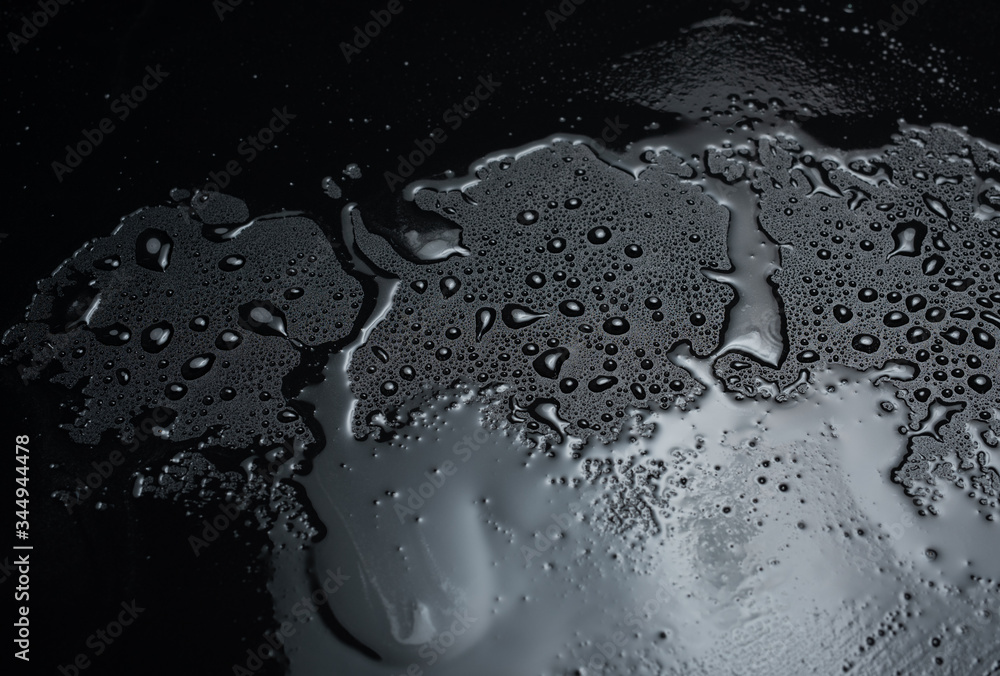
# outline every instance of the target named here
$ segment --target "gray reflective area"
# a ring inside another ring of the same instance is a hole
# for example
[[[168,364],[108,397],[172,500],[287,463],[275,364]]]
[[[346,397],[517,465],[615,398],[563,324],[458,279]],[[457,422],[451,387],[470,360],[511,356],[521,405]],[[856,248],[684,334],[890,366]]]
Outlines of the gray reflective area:
[[[314,575],[303,574],[301,559],[290,554],[276,579],[279,603],[298,598],[330,568],[352,576],[330,601],[345,628],[385,658],[380,665],[335,639],[321,620],[312,621],[290,639],[291,674],[399,674],[415,663],[422,674],[579,673],[830,673],[852,665],[855,673],[989,673],[997,658],[1000,546],[995,524],[984,520],[969,501],[954,501],[936,517],[920,517],[887,475],[907,444],[898,429],[907,420],[879,372],[860,373],[839,369],[818,373],[778,401],[737,400],[714,385],[688,410],[652,415],[614,445],[588,447],[580,460],[561,447],[554,456],[519,446],[510,432],[482,430],[479,409],[460,394],[444,394],[422,404],[413,424],[393,443],[356,441],[347,427],[350,399],[326,384],[315,399],[331,443],[303,484],[330,533],[309,552]]]
[[[712,132],[704,131],[640,142],[623,157],[601,149],[596,157],[637,177],[653,155],[664,163],[686,155],[694,166],[686,177],[729,212],[729,271],[702,271],[736,290],[715,354],[703,358],[679,342],[663,358],[704,389],[683,406],[652,412],[629,406],[612,443],[531,434],[514,404],[504,419],[471,383],[435,387],[403,402],[390,440],[357,439],[357,407],[346,365],[391,326],[388,305],[365,327],[363,339],[327,367],[325,382],[307,393],[329,442],[301,483],[328,533],[302,556],[282,551],[275,581],[277,613],[333,572],[351,577],[329,600],[342,637],[345,632],[382,658],[378,662],[336,636],[329,623],[316,618],[288,640],[292,674],[514,674],[918,673],[989,674],[1000,668],[1000,551],[994,494],[964,490],[954,474],[929,504],[898,481],[898,467],[917,450],[944,459],[957,435],[978,449],[976,468],[992,470],[991,421],[959,414],[990,407],[988,394],[921,408],[909,395],[926,372],[921,362],[897,353],[861,353],[866,363],[795,359],[784,320],[809,304],[808,294],[783,296],[774,278],[803,248],[795,241],[776,241],[760,228],[757,192],[746,182],[712,179],[691,148],[710,145]],[[483,161],[501,162],[564,141],[549,140]],[[801,136],[773,153],[790,159],[812,141]],[[372,247],[360,214],[351,210],[344,222]],[[985,373],[996,367],[991,351],[982,357]],[[753,378],[733,377],[751,363]],[[434,189],[461,189],[467,178]]]

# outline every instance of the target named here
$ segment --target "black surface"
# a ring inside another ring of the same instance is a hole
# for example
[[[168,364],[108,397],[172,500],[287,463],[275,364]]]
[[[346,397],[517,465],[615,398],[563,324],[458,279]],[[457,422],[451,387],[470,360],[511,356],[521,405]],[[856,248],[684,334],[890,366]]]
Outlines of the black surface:
[[[892,17],[894,3],[864,3],[845,19],[843,3],[807,3],[807,7],[718,2],[615,3],[587,0],[553,30],[545,14],[557,1],[493,6],[401,1],[404,9],[348,64],[339,46],[386,3],[243,2],[221,17],[213,3],[69,3],[14,54],[8,36],[0,48],[5,112],[0,155],[6,164],[0,264],[5,273],[3,329],[20,317],[36,282],[89,238],[109,233],[122,215],[143,206],[164,203],[171,187],[198,188],[238,154],[239,141],[268,123],[277,107],[296,116],[287,129],[224,190],[248,201],[253,214],[300,208],[333,225],[347,199],[384,206],[399,198],[387,189],[383,174],[441,123],[442,113],[473,91],[480,76],[490,76],[502,86],[427,160],[418,177],[450,169],[463,173],[470,161],[492,150],[518,145],[557,131],[597,133],[608,114],[622,114],[637,130],[651,121],[669,121],[669,115],[611,101],[588,80],[588,73],[631,51],[674,37],[686,24],[727,11],[782,29],[846,67],[840,75],[864,88],[888,78],[893,86],[877,87],[872,109],[858,115],[818,119],[807,128],[830,142],[884,143],[899,119],[968,125],[972,134],[998,141],[994,38],[1000,12],[994,3],[929,1],[892,35],[916,62],[932,52],[971,95],[966,98],[933,92],[935,76],[884,57],[885,37],[839,30],[865,15],[873,22]],[[226,538],[196,559],[185,541],[202,519],[170,503],[128,500],[128,471],[116,473],[110,491],[119,497],[108,510],[83,509],[72,515],[48,497],[108,451],[72,447],[57,427],[59,393],[38,384],[23,388],[12,369],[3,370],[5,444],[21,433],[32,438],[32,664],[29,673],[52,673],[84,650],[94,659],[86,673],[229,673],[268,628],[272,604],[267,593],[266,535],[250,531],[240,540]],[[115,617],[119,603],[133,599],[146,610],[122,639],[96,658],[85,644],[87,636]],[[51,166],[106,116],[117,127],[74,171],[58,180]],[[141,81],[148,65],[170,73],[124,121],[110,110],[111,101]],[[4,32],[18,29],[39,3],[6,2],[2,11]],[[344,188],[344,200],[332,201],[319,187],[328,174]],[[177,449],[143,448],[142,464],[155,466]],[[365,177],[357,182],[340,176],[350,162],[360,163]],[[816,12],[835,17],[829,25],[813,21]],[[6,596],[15,583],[9,578],[0,585]]]

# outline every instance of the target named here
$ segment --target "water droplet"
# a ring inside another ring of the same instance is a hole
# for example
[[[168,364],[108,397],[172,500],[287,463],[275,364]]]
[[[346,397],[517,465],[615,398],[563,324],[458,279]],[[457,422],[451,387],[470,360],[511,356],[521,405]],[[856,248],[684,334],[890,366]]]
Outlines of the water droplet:
[[[120,267],[121,261],[120,257],[117,255],[113,255],[109,257],[92,263],[94,267],[100,270],[109,271],[114,270]]]
[[[930,193],[925,193],[923,196],[924,201],[928,208],[937,215],[945,219],[949,219],[952,215],[950,210],[945,203],[929,194]]]
[[[300,417],[298,413],[292,409],[283,409],[277,413],[277,417],[279,421],[283,423],[290,423],[295,421],[299,419]]]
[[[904,313],[897,311],[893,311],[886,314],[883,319],[883,323],[887,326],[893,328],[903,326],[909,322],[909,317]]]
[[[966,342],[968,335],[967,331],[956,326],[952,326],[940,334],[951,343],[955,345],[961,345]]]
[[[588,382],[588,389],[595,393],[603,392],[617,385],[618,379],[613,376],[599,376]]]
[[[178,383],[169,383],[165,389],[165,395],[168,399],[176,401],[184,397],[189,389],[184,384]]]
[[[305,291],[302,287],[293,287],[286,290],[283,295],[286,300],[294,300],[300,298],[304,295]]]
[[[930,307],[925,314],[927,320],[935,323],[943,321],[946,316],[946,313],[944,309],[940,307]]]
[[[906,334],[907,341],[911,344],[915,344],[929,339],[931,335],[929,331],[922,327],[916,326],[909,329]]]
[[[523,225],[531,225],[538,221],[538,212],[533,210],[526,210],[519,213],[516,218],[517,222]]]
[[[151,325],[145,329],[141,335],[140,342],[143,349],[150,353],[157,353],[164,349],[169,343],[173,336],[173,327],[168,321],[161,321]]]
[[[428,284],[426,280],[416,280],[410,284],[411,289],[420,294],[422,294],[428,289]]]
[[[895,244],[895,248],[887,255],[886,260],[890,259],[897,255],[901,256],[912,257],[917,256],[920,252],[922,243],[927,231],[927,227],[923,224],[917,221],[911,221],[899,225],[893,230],[892,235]]]
[[[575,300],[569,299],[571,300],[565,300],[560,303],[558,307],[559,311],[564,315],[568,317],[577,317],[582,316],[585,312],[585,306],[581,303]]]
[[[638,258],[642,256],[643,250],[641,246],[637,244],[631,244],[625,248],[625,254],[630,258]]]
[[[447,299],[454,295],[461,287],[461,281],[452,276],[446,276],[440,280],[440,287],[443,297]]]
[[[560,237],[555,237],[548,242],[546,246],[548,251],[551,253],[560,253],[564,251],[566,247],[567,243],[565,239]]]
[[[630,328],[629,322],[623,317],[611,317],[604,322],[602,327],[605,332],[611,335],[622,335],[628,332]]]
[[[136,261],[139,265],[152,271],[161,272],[165,271],[169,265],[173,242],[167,233],[159,229],[147,228],[137,238],[135,251]]]
[[[111,346],[121,346],[129,342],[131,335],[130,329],[121,323],[115,323],[107,327],[92,329],[97,340],[103,344]]]
[[[219,261],[218,266],[221,270],[229,272],[238,270],[244,266],[247,260],[242,256],[237,254],[228,256]]]
[[[938,254],[934,254],[925,259],[922,264],[922,270],[925,275],[931,276],[936,274],[944,267],[945,261],[943,257]]]
[[[582,200],[578,198],[571,198],[566,200],[564,204],[565,208],[570,209],[575,209],[579,208],[582,204]]]
[[[533,272],[528,275],[526,279],[526,284],[530,287],[536,289],[542,288],[546,282],[545,276],[539,272]]]
[[[588,232],[587,237],[590,242],[595,245],[602,245],[608,242],[611,237],[611,230],[603,226],[598,226],[593,228]]]
[[[215,342],[216,348],[223,350],[232,350],[239,346],[242,342],[242,336],[234,330],[225,330],[219,334]]]
[[[210,353],[206,353],[194,357],[187,361],[181,368],[181,374],[187,380],[193,380],[202,377],[210,371],[215,360],[215,355]]]
[[[564,347],[557,347],[544,352],[534,359],[532,363],[535,370],[541,377],[552,379],[557,379],[563,365],[570,355],[570,351]]]
[[[387,380],[382,383],[380,387],[380,391],[383,396],[391,396],[395,395],[398,391],[398,385],[395,381]]]
[[[206,330],[208,328],[209,320],[207,316],[201,315],[193,318],[189,323],[189,329],[199,332]]]
[[[549,315],[544,313],[539,313],[525,306],[514,304],[508,304],[502,310],[502,319],[507,326],[512,329],[519,329],[524,328]]]
[[[974,342],[981,347],[988,349],[993,349],[996,345],[996,340],[992,335],[983,329],[975,326],[972,331]]]
[[[926,307],[927,303],[926,298],[918,294],[914,294],[906,297],[906,306],[909,311],[914,312],[918,311]]]
[[[261,335],[287,337],[287,332],[284,314],[268,300],[257,300],[239,306],[240,325]]]
[[[854,313],[847,307],[838,303],[833,309],[834,318],[841,323],[845,323],[853,319]]]
[[[876,352],[880,347],[880,340],[876,337],[869,334],[859,334],[852,339],[852,347],[856,350],[868,354]]]
[[[975,391],[980,394],[984,394],[990,390],[993,384],[991,380],[987,375],[980,374],[969,377],[968,382],[969,386]]]

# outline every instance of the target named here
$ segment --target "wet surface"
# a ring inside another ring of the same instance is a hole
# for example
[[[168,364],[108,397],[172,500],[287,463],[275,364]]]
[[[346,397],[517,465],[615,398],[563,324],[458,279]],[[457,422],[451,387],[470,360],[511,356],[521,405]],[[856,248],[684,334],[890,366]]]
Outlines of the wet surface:
[[[997,337],[1000,333],[1000,151],[995,140],[997,91],[981,49],[992,8],[972,22],[932,3],[888,7],[819,4],[814,8],[730,2],[645,9],[623,23],[620,10],[590,3],[501,16],[489,28],[460,26],[444,7],[338,16],[335,26],[378,26],[354,55],[322,25],[228,4],[216,26],[184,22],[154,3],[130,20],[116,70],[87,86],[129,91],[132,61],[167,62],[129,120],[118,118],[76,165],[79,143],[38,145],[59,115],[27,120],[17,148],[29,158],[23,187],[68,225],[46,241],[17,217],[0,254],[23,256],[29,266],[12,283],[2,358],[17,420],[37,441],[34,540],[80,562],[75,573],[51,557],[40,565],[39,632],[53,670],[83,655],[102,673],[133,673],[163,637],[185,636],[189,650],[168,650],[162,668],[241,674],[536,674],[895,673],[990,674],[1000,672],[1000,489]],[[122,640],[95,655],[86,639],[121,599],[134,598],[152,608]],[[233,83],[208,85],[197,53],[181,58],[161,43],[167,35],[194,38],[214,64],[243,60]],[[180,91],[201,91],[205,110],[244,109],[237,118],[174,131],[171,121],[192,119]],[[271,55],[226,42],[266,23],[274,43],[297,46]],[[67,598],[76,609],[58,640],[46,628]],[[445,42],[439,53],[414,47],[434,21]],[[101,181],[117,175],[119,198],[99,206]],[[128,153],[143,124],[142,172]],[[49,35],[67,35],[71,22],[55,17]],[[42,59],[45,33],[22,56]],[[85,112],[107,115],[108,96]]]

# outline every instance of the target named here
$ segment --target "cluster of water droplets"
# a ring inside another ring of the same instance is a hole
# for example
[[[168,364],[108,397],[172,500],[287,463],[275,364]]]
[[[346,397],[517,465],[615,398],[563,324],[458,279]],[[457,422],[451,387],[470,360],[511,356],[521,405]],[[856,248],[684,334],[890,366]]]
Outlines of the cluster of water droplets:
[[[496,425],[504,419],[556,436],[616,438],[629,408],[667,408],[700,393],[703,386],[667,356],[682,341],[700,356],[716,350],[726,307],[735,296],[729,286],[707,279],[700,271],[730,267],[724,242],[729,213],[695,185],[682,180],[671,165],[652,162],[637,177],[609,165],[586,145],[554,140],[520,156],[495,158],[477,169],[472,184],[440,183],[421,185],[413,196],[417,207],[445,218],[437,230],[405,233],[399,240],[405,260],[354,220],[359,247],[374,263],[401,280],[390,310],[352,360],[349,373],[358,402],[354,421],[356,432],[364,435],[372,424],[393,424],[393,409],[426,389],[462,384],[477,388],[496,404],[488,414]]]
[[[934,477],[971,490],[996,506],[1000,477],[986,460],[981,444],[995,445],[1000,388],[996,347],[1000,329],[1000,227],[999,154],[997,149],[950,127],[904,128],[891,145],[874,152],[851,155],[816,152],[786,138],[782,144],[766,137],[716,161],[718,170],[736,181],[749,181],[758,198],[761,226],[781,247],[781,267],[771,278],[784,309],[788,354],[781,368],[772,368],[734,352],[716,361],[715,371],[731,390],[756,397],[766,382],[784,386],[797,380],[802,372],[840,364],[863,370],[888,365],[890,379],[911,412],[910,437],[930,437],[915,444],[895,475],[916,498],[938,497]]]
[[[360,282],[348,275],[319,226],[305,217],[287,214],[252,219],[244,202],[218,193],[198,193],[189,201],[178,191],[179,205],[143,208],[125,217],[111,236],[89,242],[40,284],[24,321],[6,332],[7,360],[18,364],[25,379],[45,378],[82,394],[82,401],[74,407],[75,423],[67,427],[74,440],[92,445],[111,430],[128,442],[142,419],[155,409],[169,410],[171,420],[161,425],[163,435],[178,440],[207,437],[224,446],[248,448],[256,443],[273,443],[287,437],[312,438],[301,416],[285,399],[284,378],[303,362],[303,354],[315,348],[334,348],[351,335],[362,299]]]

